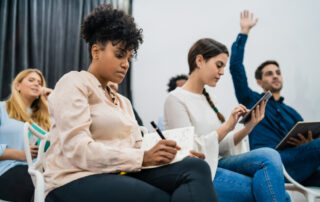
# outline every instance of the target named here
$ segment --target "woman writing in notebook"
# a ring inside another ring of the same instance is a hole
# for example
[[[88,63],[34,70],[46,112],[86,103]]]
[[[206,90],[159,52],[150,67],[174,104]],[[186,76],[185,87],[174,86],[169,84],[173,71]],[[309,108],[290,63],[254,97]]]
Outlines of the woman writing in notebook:
[[[25,122],[35,123],[44,129],[48,131],[50,127],[49,113],[47,106],[46,97],[52,90],[45,88],[46,84],[42,73],[36,69],[26,69],[17,75],[12,84],[12,91],[8,100],[0,103],[0,199],[11,201],[31,201],[34,188],[28,170],[24,148],[23,126]],[[37,157],[38,146],[31,146],[31,153],[33,158]]]
[[[81,36],[88,44],[91,62],[88,71],[66,73],[57,83],[54,91],[49,99],[49,109],[53,120],[53,124],[50,134],[51,145],[46,153],[44,161],[44,175],[46,187],[46,201],[162,201],[176,201],[193,202],[217,201],[215,191],[210,178],[210,169],[207,163],[201,159],[189,157],[177,163],[151,169],[142,169],[143,166],[155,166],[167,164],[174,158],[176,153],[179,148],[174,141],[162,140],[147,152],[140,149],[142,137],[129,100],[111,90],[107,85],[109,81],[121,84],[129,68],[130,61],[136,52],[142,40],[141,30],[137,28],[132,17],[117,9],[113,9],[111,5],[101,4],[85,18],[81,27]]]
[[[266,101],[264,101],[253,110],[251,119],[240,131],[233,131],[240,117],[248,111],[243,105],[239,105],[233,109],[229,117],[226,121],[224,116],[220,113],[204,87],[206,86],[215,87],[220,79],[224,74],[224,68],[227,62],[229,55],[226,46],[212,39],[206,38],[197,41],[190,49],[188,54],[189,72],[189,79],[183,86],[171,92],[166,99],[164,112],[165,128],[170,129],[190,126],[194,126],[198,145],[198,151],[203,152],[210,166],[214,179],[213,183],[216,189],[218,197],[220,201],[241,201],[245,202],[252,201],[290,201],[290,197],[285,192],[281,160],[279,154],[275,150],[268,148],[257,149],[246,153],[241,153],[242,140],[247,136],[257,123],[263,119]]]

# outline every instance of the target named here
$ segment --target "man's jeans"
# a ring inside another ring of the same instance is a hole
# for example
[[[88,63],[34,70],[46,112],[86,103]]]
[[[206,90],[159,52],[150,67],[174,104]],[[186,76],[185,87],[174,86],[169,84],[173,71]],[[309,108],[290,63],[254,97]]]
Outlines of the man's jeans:
[[[316,186],[320,187],[320,138],[306,144],[292,148],[281,151],[279,151],[283,163],[288,173],[292,178],[306,186]]]

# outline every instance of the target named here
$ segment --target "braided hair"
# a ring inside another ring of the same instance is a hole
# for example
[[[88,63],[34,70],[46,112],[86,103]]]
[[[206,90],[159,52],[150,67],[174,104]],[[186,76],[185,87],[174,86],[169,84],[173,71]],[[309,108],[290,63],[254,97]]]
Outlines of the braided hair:
[[[219,111],[213,102],[209,94],[204,87],[202,94],[206,97],[206,98],[209,104],[213,110],[214,110],[217,115],[217,116],[221,123],[224,123],[225,122],[225,118],[221,112],[219,112]]]

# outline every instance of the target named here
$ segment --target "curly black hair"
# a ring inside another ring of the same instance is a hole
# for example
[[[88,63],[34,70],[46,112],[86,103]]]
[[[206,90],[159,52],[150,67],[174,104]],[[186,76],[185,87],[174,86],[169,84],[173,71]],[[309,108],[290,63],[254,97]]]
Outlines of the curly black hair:
[[[137,28],[133,17],[127,14],[123,10],[114,9],[111,4],[101,4],[96,8],[86,17],[81,25],[81,38],[85,40],[88,44],[89,54],[90,60],[92,60],[91,49],[93,45],[98,43],[106,46],[106,42],[112,42],[113,46],[123,42],[125,45],[124,50],[129,51],[134,50],[135,55],[139,46],[143,42],[142,35],[142,29]]]
[[[167,83],[168,89],[167,91],[170,92],[174,90],[177,86],[176,82],[179,80],[188,80],[188,76],[183,74],[175,76],[171,78],[170,79],[168,85]]]

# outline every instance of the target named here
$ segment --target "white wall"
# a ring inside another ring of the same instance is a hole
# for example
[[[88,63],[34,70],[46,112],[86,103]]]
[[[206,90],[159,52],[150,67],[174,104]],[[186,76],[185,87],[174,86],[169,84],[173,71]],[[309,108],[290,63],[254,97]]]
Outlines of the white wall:
[[[314,0],[303,1],[299,0],[229,0],[225,1],[211,0],[199,0],[195,1],[187,0],[133,0],[133,14],[137,23],[144,31],[144,42],[138,52],[138,58],[133,62],[132,87],[134,104],[146,126],[150,126],[149,121],[158,119],[163,111],[163,105],[167,94],[166,90],[169,78],[177,74],[188,73],[187,53],[192,44],[197,40],[204,37],[210,37],[226,44],[229,50],[237,35],[240,30],[239,19],[240,13],[244,8],[254,12],[259,19],[257,26],[251,31],[247,43],[244,62],[249,80],[249,85],[255,90],[261,92],[254,79],[254,72],[257,66],[267,59],[276,59],[280,64],[284,81],[284,87],[281,93],[285,98],[285,102],[293,107],[307,120],[320,120],[319,106],[320,102],[320,95],[319,91],[320,81],[319,49],[320,45],[320,1]],[[221,111],[227,116],[237,103],[229,70],[227,65],[225,73],[216,88],[207,88]]]

